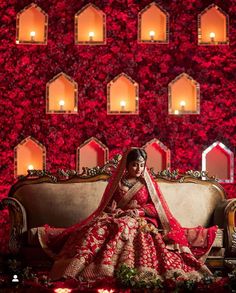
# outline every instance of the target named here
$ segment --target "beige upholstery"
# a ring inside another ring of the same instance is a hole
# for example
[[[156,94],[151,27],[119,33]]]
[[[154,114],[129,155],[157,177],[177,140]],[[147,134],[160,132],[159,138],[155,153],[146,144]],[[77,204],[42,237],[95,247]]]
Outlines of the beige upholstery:
[[[25,185],[18,189],[14,197],[22,204],[26,211],[27,217],[27,229],[44,225],[46,223],[56,227],[67,227],[85,218],[96,209],[99,204],[101,198],[107,184],[107,181],[97,181],[95,182],[90,182],[63,184],[64,183],[57,184],[49,183]],[[160,182],[159,185],[172,213],[184,227],[195,227],[201,225],[206,227],[209,226],[216,206],[221,200],[220,194],[210,184],[180,183],[171,183]]]
[[[173,214],[178,220],[183,227],[189,227],[187,228],[195,227],[200,225],[206,227],[210,225],[212,221],[213,213],[216,207],[222,200],[221,196],[216,188],[213,188],[211,184],[182,183],[168,183],[160,182],[159,185],[162,192],[167,202],[170,209]]]
[[[99,181],[95,182],[89,182],[65,184],[57,184],[49,183],[25,185],[18,189],[14,196],[24,206],[27,216],[27,228],[29,229],[35,227],[41,226],[45,224],[49,224],[56,227],[67,227],[81,220],[94,211],[94,210],[98,205],[107,184],[105,181]]]

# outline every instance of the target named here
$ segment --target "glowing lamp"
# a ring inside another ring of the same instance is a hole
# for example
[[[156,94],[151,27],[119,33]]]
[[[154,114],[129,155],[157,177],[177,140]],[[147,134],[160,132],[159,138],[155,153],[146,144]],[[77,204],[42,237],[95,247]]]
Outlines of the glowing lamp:
[[[92,41],[93,41],[93,39],[94,35],[95,35],[93,31],[92,31],[90,32],[89,33],[89,40]]]
[[[215,40],[215,33],[213,32],[211,32],[210,35],[211,42],[214,42]]]
[[[34,170],[34,166],[31,164],[29,165],[28,166],[28,170]]]
[[[181,109],[181,111],[185,111],[186,102],[185,101],[181,101],[180,103]]]
[[[98,289],[98,291],[96,292],[101,293],[113,293],[116,292],[112,289],[108,290],[109,289]]]
[[[121,101],[120,102],[120,106],[122,111],[124,111],[126,106],[126,102],[123,100]]]
[[[59,102],[60,108],[60,110],[63,110],[63,106],[65,105],[65,101],[64,100],[60,100]]]
[[[156,31],[151,30],[149,33],[151,40],[154,40],[155,32]]]
[[[31,41],[35,41],[35,37],[36,33],[35,31],[31,31],[30,33]]]
[[[55,291],[53,292],[60,293],[69,293],[73,290],[69,288],[57,288],[53,290]]]

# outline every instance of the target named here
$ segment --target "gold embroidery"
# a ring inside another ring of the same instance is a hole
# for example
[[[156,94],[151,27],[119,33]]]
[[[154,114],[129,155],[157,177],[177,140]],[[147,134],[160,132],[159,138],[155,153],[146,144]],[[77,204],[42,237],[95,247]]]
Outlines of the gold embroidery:
[[[143,185],[139,180],[134,186],[130,189],[129,190],[118,203],[118,207],[121,208],[122,208],[128,204],[135,194],[140,190]]]
[[[160,200],[158,196],[154,185],[146,169],[145,169],[144,173],[144,177],[147,185],[148,190],[157,212],[158,212],[159,217],[164,230],[167,232],[171,231],[170,230],[170,227],[168,219],[163,207]]]

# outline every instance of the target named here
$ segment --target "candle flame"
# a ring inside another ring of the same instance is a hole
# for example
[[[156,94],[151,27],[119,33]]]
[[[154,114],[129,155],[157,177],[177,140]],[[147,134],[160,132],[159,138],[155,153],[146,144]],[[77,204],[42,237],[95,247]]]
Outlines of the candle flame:
[[[29,165],[28,166],[28,170],[34,170],[34,166],[31,164]]]
[[[95,33],[94,35],[94,32],[90,31],[92,32],[89,32],[89,37],[94,37]]]
[[[60,100],[59,103],[60,106],[64,106],[65,105],[65,101],[64,100]]]
[[[151,30],[149,33],[150,37],[154,37],[155,35],[155,31]]]

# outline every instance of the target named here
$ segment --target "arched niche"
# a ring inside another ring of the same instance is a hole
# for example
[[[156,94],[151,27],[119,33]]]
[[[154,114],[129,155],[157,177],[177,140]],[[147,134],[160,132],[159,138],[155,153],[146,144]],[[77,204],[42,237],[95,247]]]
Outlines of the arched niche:
[[[15,169],[14,167],[15,178],[21,175],[28,175],[27,170],[33,170],[31,169],[40,170],[45,170],[46,168],[46,151],[45,146],[44,146],[35,139],[29,136],[20,142],[14,149],[14,163]]]
[[[47,44],[48,17],[48,15],[38,6],[34,3],[31,4],[27,6],[17,14],[16,21],[16,43],[19,44]]]
[[[77,160],[76,164],[77,168],[77,172],[81,173],[83,167],[87,167],[92,168],[98,166],[102,167],[108,160],[109,152],[108,148],[96,138],[95,137],[91,137],[91,138],[87,140],[77,148],[77,156],[76,154]]]
[[[215,4],[211,4],[213,5],[208,6],[205,10],[198,15],[198,44],[203,45],[209,45],[228,44],[229,42],[228,34],[229,18],[227,14]]]
[[[203,171],[207,171],[209,176],[214,176],[219,179],[219,182],[224,183],[233,183],[234,169],[234,157],[233,152],[229,149],[222,143],[217,141],[210,146],[205,150],[203,151],[202,156],[202,169]]]
[[[151,167],[156,172],[162,171],[163,170],[170,169],[170,150],[161,142],[157,139],[155,138],[150,141],[146,143],[143,147],[147,153],[147,166],[150,170]]]
[[[169,39],[169,15],[164,9],[159,6],[154,2],[145,7],[144,9],[139,12],[138,17],[138,41],[142,43],[168,43]]]
[[[90,3],[85,6],[81,9],[75,14],[75,43],[81,45],[98,45],[105,44],[106,42],[106,16],[104,12],[102,11],[96,6],[95,5]]]
[[[60,114],[75,114],[78,110],[77,106],[78,102],[78,86],[76,82],[70,77],[64,73],[60,73],[47,83],[46,88],[46,113],[51,114],[55,113]]]
[[[110,114],[138,114],[138,84],[130,77],[124,73],[121,73],[108,83],[107,88],[107,113]]]
[[[182,73],[169,83],[168,88],[168,97],[169,101],[168,102],[169,114],[173,114],[177,115],[182,114],[200,114],[200,87],[198,83],[191,77],[185,73]]]

